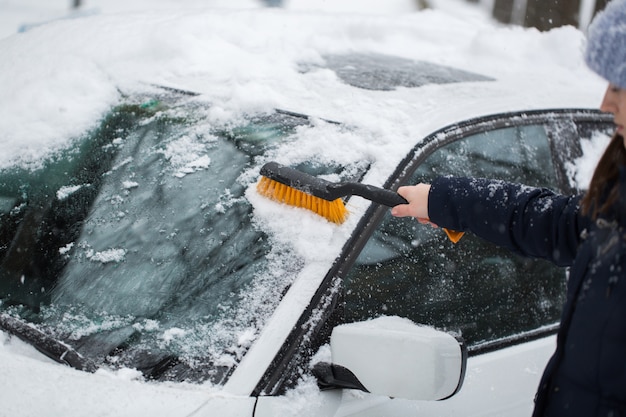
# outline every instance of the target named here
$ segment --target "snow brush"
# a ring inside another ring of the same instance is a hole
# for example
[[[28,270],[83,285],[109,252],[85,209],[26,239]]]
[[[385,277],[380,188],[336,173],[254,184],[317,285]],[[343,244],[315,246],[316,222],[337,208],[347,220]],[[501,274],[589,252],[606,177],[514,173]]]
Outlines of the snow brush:
[[[407,200],[394,191],[356,182],[349,182],[333,183],[286,166],[281,165],[275,162],[268,162],[260,170],[261,178],[257,186],[257,190],[261,195],[282,203],[293,206],[308,209],[334,223],[341,224],[346,220],[348,212],[341,197],[356,195],[376,203],[389,207],[393,207],[400,204],[408,204]],[[450,230],[443,228],[449,239],[454,243],[458,242],[464,233]]]

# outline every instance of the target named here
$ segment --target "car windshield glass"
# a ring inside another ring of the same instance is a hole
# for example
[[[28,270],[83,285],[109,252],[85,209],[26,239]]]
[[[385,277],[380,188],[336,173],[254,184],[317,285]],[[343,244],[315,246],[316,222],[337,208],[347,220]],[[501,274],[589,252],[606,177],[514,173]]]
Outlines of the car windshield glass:
[[[250,181],[240,178],[255,158],[291,136],[298,127],[309,123],[306,117],[280,112],[219,125],[209,122],[207,106],[187,99],[186,104],[170,103],[163,99],[119,106],[104,119],[99,128],[33,170],[18,166],[0,171],[0,314],[34,324],[41,332],[68,345],[97,365],[104,364],[138,369],[151,379],[223,382],[249,346],[303,263],[297,256],[272,247],[267,236],[253,224],[251,205],[243,194]],[[326,167],[315,165],[316,172],[324,172]]]

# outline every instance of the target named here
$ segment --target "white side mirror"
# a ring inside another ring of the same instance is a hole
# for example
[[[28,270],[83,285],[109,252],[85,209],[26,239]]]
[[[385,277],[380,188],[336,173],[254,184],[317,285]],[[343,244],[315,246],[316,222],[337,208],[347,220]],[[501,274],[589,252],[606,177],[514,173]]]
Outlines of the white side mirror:
[[[416,325],[409,320],[398,317],[382,317],[370,321],[340,325],[333,329],[330,341],[332,364],[318,364],[314,371],[322,386],[360,389],[375,394],[415,400],[439,400],[447,398],[458,392],[462,384],[466,368],[467,354],[464,345],[451,335],[429,327]]]

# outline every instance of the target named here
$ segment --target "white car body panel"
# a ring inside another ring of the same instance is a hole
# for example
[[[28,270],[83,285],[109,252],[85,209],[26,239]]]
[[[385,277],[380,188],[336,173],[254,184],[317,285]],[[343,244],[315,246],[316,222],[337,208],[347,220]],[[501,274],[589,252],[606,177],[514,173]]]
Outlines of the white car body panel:
[[[498,416],[527,417],[532,413],[533,401],[543,369],[554,349],[556,337],[547,337],[532,342],[469,358],[465,381],[459,393],[451,398],[440,401],[414,401],[388,398],[350,390],[337,390],[322,392],[320,398],[316,398],[309,402],[310,408],[294,407],[293,400],[283,397],[260,397],[256,409],[255,417],[288,416],[328,416],[340,417],[354,416],[365,417],[388,416],[449,417],[494,417]],[[512,383],[510,376],[515,374],[518,378]]]

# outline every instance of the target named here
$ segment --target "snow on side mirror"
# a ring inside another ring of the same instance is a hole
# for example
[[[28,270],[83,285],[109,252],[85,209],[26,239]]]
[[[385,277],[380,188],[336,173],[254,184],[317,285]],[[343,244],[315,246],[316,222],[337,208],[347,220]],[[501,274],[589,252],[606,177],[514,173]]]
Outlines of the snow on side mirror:
[[[460,390],[464,377],[467,358],[467,352],[464,344],[449,334],[424,326],[417,325],[407,319],[396,317],[381,317],[369,321],[340,325],[333,329],[330,344],[332,363],[320,363],[315,366],[314,370],[321,387],[332,387],[358,389],[379,395],[416,400],[439,400],[449,398]]]

